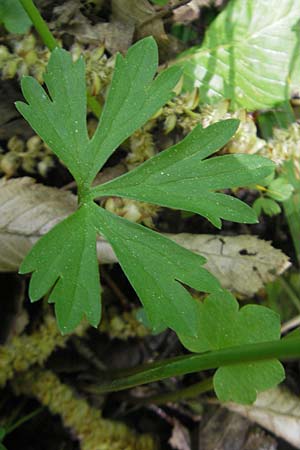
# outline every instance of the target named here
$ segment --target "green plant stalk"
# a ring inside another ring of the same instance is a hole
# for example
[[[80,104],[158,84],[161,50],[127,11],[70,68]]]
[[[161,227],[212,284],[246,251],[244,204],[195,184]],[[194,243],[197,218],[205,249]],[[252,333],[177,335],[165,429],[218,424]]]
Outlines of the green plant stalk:
[[[294,304],[298,311],[300,312],[300,299],[290,284],[281,276],[280,278],[279,276],[279,281],[283,289],[286,293],[290,299]]]
[[[34,4],[32,0],[19,0],[21,4],[31,20],[46,46],[48,47],[51,52],[53,50],[60,45],[58,43],[50,31],[46,23],[42,17],[39,11]]]
[[[39,11],[36,7],[32,0],[19,0],[21,4],[26,12],[44,43],[48,47],[51,52],[57,47],[59,47],[59,44],[49,29],[47,24],[42,17]],[[89,107],[95,116],[99,119],[101,112],[101,106],[94,97],[87,93],[87,103]]]
[[[172,402],[174,403],[183,400],[191,398],[195,398],[199,395],[213,390],[213,379],[214,378],[210,377],[206,379],[185,388],[179,389],[178,390],[146,397],[142,398],[133,398],[133,403],[141,405],[150,404],[158,404],[156,405],[164,404]]]
[[[44,410],[44,407],[41,407],[24,416],[10,426],[6,429],[6,434],[8,434],[10,433],[22,425],[26,422],[30,420],[34,417],[40,413]]]
[[[285,338],[280,341],[274,341],[233,347],[201,354],[194,354],[177,357],[161,362],[157,362],[143,365],[132,369],[128,369],[126,375],[123,370],[123,376],[105,384],[89,387],[89,392],[102,393],[117,391],[134,387],[140,385],[176,376],[212,369],[216,369],[221,366],[273,359],[287,360],[300,356],[300,337]]]

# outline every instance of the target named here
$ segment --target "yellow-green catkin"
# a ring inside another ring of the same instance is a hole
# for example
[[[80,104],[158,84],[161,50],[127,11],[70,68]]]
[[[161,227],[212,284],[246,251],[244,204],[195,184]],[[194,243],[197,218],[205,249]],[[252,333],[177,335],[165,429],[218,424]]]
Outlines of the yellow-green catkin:
[[[89,93],[93,96],[97,96],[100,94],[105,97],[106,90],[111,81],[113,71],[115,64],[115,57],[107,57],[104,52],[106,47],[102,46],[97,47],[91,46],[85,49],[84,50],[80,44],[76,43],[70,48],[74,61],[78,59],[81,54],[83,56],[86,64],[86,80]]]
[[[7,143],[7,152],[1,151],[0,149],[0,173],[2,173],[8,178],[16,175],[19,169],[21,169],[30,174],[34,174],[37,173],[42,176],[46,176],[48,172],[54,165],[54,156],[49,147],[35,134],[26,141],[17,136],[12,136]]]
[[[159,206],[153,205],[143,202],[139,202],[134,200],[118,198],[119,197],[110,197],[104,201],[103,206],[109,211],[122,217],[123,217],[132,222],[138,223],[142,223],[151,228],[155,227],[153,220],[156,216],[160,208]]]
[[[123,424],[102,418],[101,412],[89,405],[86,400],[77,396],[70,387],[60,382],[57,376],[50,371],[41,370],[27,371],[24,376],[16,378],[13,383],[14,390],[18,394],[22,394],[33,396],[40,401],[41,404],[47,407],[52,414],[60,414],[65,427],[69,428],[78,439],[82,450],[155,450],[157,447],[152,437],[148,435],[138,435]]]
[[[103,205],[107,210],[127,219],[127,220],[138,223],[142,223],[151,228],[155,227],[153,221],[160,209],[159,206],[133,200],[129,199],[123,199],[115,197],[108,197],[103,204]],[[153,136],[151,132],[156,123],[155,119],[150,119],[146,124],[135,132],[133,134],[128,140],[129,148],[128,154],[125,160],[125,164],[130,171],[152,157],[156,154]]]
[[[137,310],[127,311],[121,313],[117,308],[113,307],[109,307],[105,312],[104,316],[101,322],[100,331],[108,334],[112,338],[117,338],[122,340],[126,340],[129,338],[142,338],[150,334],[150,330],[145,327],[142,323],[137,320],[136,315]]]
[[[16,373],[25,371],[31,366],[35,364],[42,365],[56,347],[63,347],[69,336],[62,336],[57,327],[54,317],[49,315],[45,317],[44,322],[37,331],[30,335],[15,336],[7,345],[0,346],[0,387],[5,385],[7,381],[13,378]],[[77,328],[77,334],[82,334],[85,327],[84,325]]]
[[[133,169],[137,166],[141,164],[152,157],[157,153],[154,143],[153,136],[151,132],[156,123],[154,119],[150,119],[144,126],[133,133],[129,140],[130,150],[126,158],[126,164],[129,170]]]
[[[2,79],[8,79],[16,77],[20,78],[24,75],[31,75],[37,79],[41,84],[43,81],[43,75],[50,56],[50,51],[44,46],[39,44],[36,38],[33,34],[28,34],[19,39],[15,36],[7,35],[8,46],[4,45],[0,45],[0,68]]]
[[[201,123],[201,116],[199,112],[198,105],[199,103],[198,90],[194,89],[192,92],[179,95],[176,96],[163,107],[160,114],[159,119],[164,121],[164,132],[167,134],[177,127],[181,128],[184,134],[188,134],[197,124]]]
[[[184,135],[189,133],[196,125],[201,124],[204,128],[219,121],[231,118],[236,118],[240,120],[240,125],[238,131],[226,146],[226,152],[233,153],[255,153],[261,150],[265,146],[265,141],[261,139],[257,136],[257,129],[252,116],[242,109],[232,112],[230,110],[230,102],[227,100],[223,100],[213,105],[203,105],[199,106],[199,100],[196,89],[193,92],[177,96],[163,108],[161,113],[160,120],[164,119],[164,129],[167,134],[176,127],[180,127]]]
[[[20,78],[24,75],[30,75],[34,77],[41,83],[43,82],[43,75],[50,57],[50,51],[31,33],[19,39],[14,36],[7,35],[7,45],[0,45],[0,70],[2,79],[10,79],[16,76]],[[85,48],[76,43],[69,49],[75,62],[82,54],[86,63],[86,78],[88,90],[91,95],[96,96],[100,94],[105,95],[106,88],[110,83],[115,62],[114,56],[109,58],[105,55],[103,46],[92,46]]]

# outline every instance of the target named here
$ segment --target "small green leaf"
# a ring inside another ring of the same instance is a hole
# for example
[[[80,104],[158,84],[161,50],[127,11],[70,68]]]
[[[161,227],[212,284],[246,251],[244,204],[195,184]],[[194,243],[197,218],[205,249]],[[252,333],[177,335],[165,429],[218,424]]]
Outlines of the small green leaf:
[[[27,32],[31,26],[31,22],[27,14],[23,8],[18,0],[0,0],[0,23],[3,23],[5,27],[10,33],[23,34]]]
[[[93,224],[93,210],[96,206],[92,203],[91,205],[83,206],[41,238],[26,257],[20,268],[20,273],[33,272],[30,284],[29,294],[32,301],[36,301],[50,291],[49,302],[55,302],[55,309],[59,327],[63,333],[72,332],[85,315],[92,325],[96,327],[100,320],[101,311],[98,263],[96,253],[96,230]]]
[[[158,54],[157,45],[153,37],[148,37],[138,42],[129,49],[125,58],[118,54],[113,78],[98,127],[91,143],[91,162],[88,181],[92,181],[95,175],[115,149],[137,129],[141,126],[153,115],[174,95],[173,90],[181,75],[181,70],[176,67],[172,67],[159,74],[153,81],[158,65]]]
[[[163,326],[167,326],[179,332],[195,335],[197,329],[196,324],[197,303],[182,285],[182,283],[203,292],[215,292],[221,290],[218,281],[207,271],[201,267],[206,260],[202,257],[186,250],[167,238],[162,236],[155,232],[140,225],[132,223],[101,208],[95,208],[95,224],[102,235],[110,242],[122,268],[133,286],[145,308],[148,319],[154,329],[159,329]]]
[[[300,337],[300,329],[299,327],[289,332],[288,333],[283,339],[296,339]]]
[[[21,85],[23,94],[28,103],[17,102],[16,106],[18,110],[50,148],[66,165],[79,185],[86,174],[86,161],[89,157],[88,148],[89,141],[86,123],[86,100],[85,67],[82,57],[76,63],[72,62],[71,53],[57,47],[52,53],[47,67],[47,71],[44,77],[48,88],[49,96],[36,80],[31,77],[23,77]]]
[[[283,367],[279,361],[275,360],[260,361],[262,362],[237,364],[233,366],[223,366],[218,369],[214,377],[214,389],[220,401],[225,402],[233,401],[237,403],[250,404],[256,400],[257,393],[267,390],[275,386],[284,380],[285,376]]]
[[[295,27],[300,15],[300,2],[293,0],[232,0],[209,27],[202,46],[193,48],[179,56],[178,65],[184,70],[185,80],[185,89],[190,90],[197,86],[199,87],[201,101],[205,103],[214,103],[223,98],[229,98],[235,108],[242,107],[253,110],[273,107],[289,98],[291,89],[289,85],[291,73],[299,74],[300,58],[297,57],[299,53],[299,39]],[[294,75],[291,84],[296,84]]]
[[[268,185],[267,195],[273,199],[281,202],[284,201],[288,200],[292,194],[294,190],[293,186],[287,182],[289,181],[283,177],[279,177],[274,180]]]
[[[220,227],[221,223],[220,218],[240,222],[255,223],[257,219],[255,212],[247,205],[234,197],[212,191],[256,183],[274,171],[274,164],[268,159],[252,155],[229,155],[205,159],[224,145],[236,131],[239,122],[235,120],[226,120],[204,129],[200,126],[196,127],[184,140],[154,157],[132,171],[95,189],[99,195],[111,195],[127,197],[168,207],[175,208],[200,214],[212,222],[215,226]]]
[[[262,212],[271,217],[275,215],[280,214],[281,210],[281,208],[279,204],[275,201],[264,197],[259,197],[261,198],[256,199],[253,205],[253,207],[256,212],[258,216],[260,216]]]
[[[125,58],[118,54],[112,82],[98,126],[93,138],[89,141],[86,122],[86,100],[85,65],[82,58],[73,64],[71,53],[57,47],[52,53],[47,68],[47,72],[44,78],[49,92],[49,96],[34,78],[25,76],[22,80],[22,88],[23,94],[28,103],[17,102],[16,107],[23,116],[53,151],[67,166],[79,185],[86,185],[91,183],[98,171],[116,148],[138,128],[144,124],[173,95],[172,90],[179,79],[181,73],[180,69],[173,67],[163,72],[153,81],[158,65],[158,55],[157,44],[151,36],[140,41],[129,49]]]
[[[266,307],[254,305],[246,305],[239,310],[239,304],[230,293],[223,291],[222,293],[212,294],[202,303],[198,303],[198,332],[196,337],[180,336],[182,343],[190,350],[194,352],[203,352],[228,348],[232,347],[271,341],[280,340],[280,320],[278,314]],[[251,403],[255,400],[257,392],[273,387],[284,379],[284,370],[279,361],[275,360],[229,365],[219,368],[216,372],[214,378],[214,387],[219,399],[223,401],[234,401],[240,403]]]

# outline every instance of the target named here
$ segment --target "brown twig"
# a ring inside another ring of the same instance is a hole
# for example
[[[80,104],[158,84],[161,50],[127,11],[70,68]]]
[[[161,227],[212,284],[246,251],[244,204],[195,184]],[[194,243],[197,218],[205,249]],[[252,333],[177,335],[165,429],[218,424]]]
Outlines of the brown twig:
[[[153,21],[159,19],[161,19],[169,15],[175,10],[180,7],[185,5],[191,2],[191,0],[180,0],[179,2],[174,5],[170,6],[169,6],[165,9],[161,11],[160,11],[149,18],[147,19],[139,25],[139,28],[141,28],[147,25]]]

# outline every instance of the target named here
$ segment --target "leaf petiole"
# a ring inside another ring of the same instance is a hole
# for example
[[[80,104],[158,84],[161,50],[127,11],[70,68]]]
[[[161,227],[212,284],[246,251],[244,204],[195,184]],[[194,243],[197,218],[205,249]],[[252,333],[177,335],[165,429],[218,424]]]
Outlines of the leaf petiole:
[[[58,43],[49,29],[46,23],[42,17],[40,13],[34,4],[32,0],[19,0],[21,4],[31,20],[46,46],[48,47],[51,52],[53,50],[60,45]]]
[[[24,9],[32,22],[36,30],[44,43],[48,48],[51,51],[60,46],[58,42],[53,35],[49,29],[47,24],[34,4],[33,0],[19,0]],[[101,112],[101,106],[97,100],[87,92],[87,103],[89,107],[95,116],[99,119]]]
[[[212,369],[217,369],[218,367],[246,362],[254,362],[273,359],[287,360],[300,356],[300,337],[292,337],[290,338],[285,338],[280,341],[275,341],[252,344],[223,349],[218,351],[207,352],[202,354],[192,354],[173,358],[163,361],[146,364],[127,371],[126,376],[119,377],[110,382],[88,388],[95,393],[104,393],[118,391],[176,376]]]

